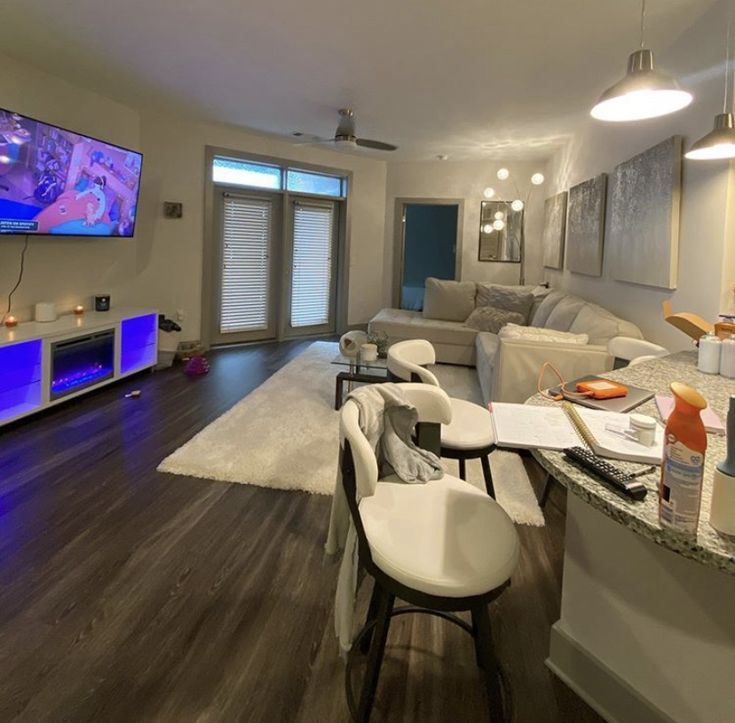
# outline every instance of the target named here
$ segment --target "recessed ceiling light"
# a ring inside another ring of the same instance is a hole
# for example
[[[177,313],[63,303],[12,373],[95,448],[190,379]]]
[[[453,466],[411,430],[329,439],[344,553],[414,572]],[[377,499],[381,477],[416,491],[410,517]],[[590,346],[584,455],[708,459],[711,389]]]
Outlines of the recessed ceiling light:
[[[486,199],[490,199],[494,197],[496,192],[495,191],[492,187],[486,187],[483,191],[483,195]]]
[[[506,168],[500,168],[497,172],[497,178],[500,180],[504,180],[508,179],[510,174],[508,169]]]

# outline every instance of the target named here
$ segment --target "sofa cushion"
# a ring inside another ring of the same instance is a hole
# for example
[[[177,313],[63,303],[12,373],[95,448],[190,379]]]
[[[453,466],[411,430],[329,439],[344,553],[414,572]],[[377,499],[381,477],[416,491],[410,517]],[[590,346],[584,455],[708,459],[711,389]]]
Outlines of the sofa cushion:
[[[555,306],[549,315],[543,327],[560,331],[569,331],[579,312],[586,303],[583,299],[570,295],[561,299]]]
[[[523,316],[522,324],[527,322],[531,308],[534,302],[534,296],[531,290],[525,290],[529,287],[509,286],[494,284],[477,284],[476,306],[479,308],[484,307],[493,307],[497,309],[515,312]],[[486,330],[493,331],[491,328]]]
[[[496,333],[506,324],[510,322],[523,325],[526,321],[526,316],[521,313],[491,306],[478,306],[470,315],[464,324],[480,331]]]
[[[602,307],[589,303],[585,303],[580,310],[568,331],[575,333],[587,333],[591,343],[605,345],[615,336],[631,336],[638,339],[643,338],[641,332],[634,324],[620,319]]]
[[[530,325],[537,327],[544,327],[549,316],[559,302],[568,295],[561,291],[551,291],[543,299],[536,309],[530,319]]]
[[[476,366],[477,374],[485,403],[489,402],[492,397],[492,389],[495,364],[500,343],[498,335],[488,332],[481,332],[477,334],[475,342],[476,356]]]
[[[370,332],[384,332],[388,337],[390,343],[400,340],[416,338],[425,339],[435,344],[446,344],[472,347],[477,331],[461,323],[434,319],[427,319],[423,317],[421,312],[387,308],[380,311],[370,322],[369,327]]]
[[[502,328],[498,334],[499,339],[516,339],[525,341],[567,343],[585,345],[589,343],[589,336],[584,333],[575,333],[540,327],[533,327],[521,326],[511,323]]]
[[[423,317],[427,319],[461,322],[465,321],[474,309],[476,288],[475,282],[469,281],[458,281],[444,280],[431,277],[426,279],[423,309]]]

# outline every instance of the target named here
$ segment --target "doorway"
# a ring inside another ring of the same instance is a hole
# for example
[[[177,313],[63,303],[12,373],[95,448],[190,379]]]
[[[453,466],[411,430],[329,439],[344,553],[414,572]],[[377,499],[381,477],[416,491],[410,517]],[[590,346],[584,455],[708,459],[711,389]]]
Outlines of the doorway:
[[[461,232],[462,201],[450,199],[397,199],[398,234],[400,253],[400,263],[398,285],[399,308],[418,311],[423,308],[424,291],[426,278],[455,279],[459,278],[461,254],[460,244]]]

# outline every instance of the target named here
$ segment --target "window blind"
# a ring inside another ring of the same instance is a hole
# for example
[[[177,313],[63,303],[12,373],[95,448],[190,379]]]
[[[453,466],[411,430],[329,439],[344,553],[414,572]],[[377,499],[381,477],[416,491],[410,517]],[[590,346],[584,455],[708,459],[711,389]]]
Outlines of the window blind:
[[[293,262],[291,300],[291,327],[301,327],[327,324],[330,318],[332,271],[334,207],[311,204],[296,203],[294,207],[293,228]]]
[[[269,259],[272,218],[272,206],[270,201],[226,195],[224,199],[223,242],[221,288],[220,333],[229,333],[267,329],[269,321],[270,263]]]

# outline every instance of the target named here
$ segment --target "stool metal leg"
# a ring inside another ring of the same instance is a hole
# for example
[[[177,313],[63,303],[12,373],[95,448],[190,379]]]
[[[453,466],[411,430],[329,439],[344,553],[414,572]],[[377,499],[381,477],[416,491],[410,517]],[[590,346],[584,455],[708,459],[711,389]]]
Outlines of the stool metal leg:
[[[466,481],[466,463],[465,459],[460,457],[458,460],[459,470],[459,478]]]
[[[357,718],[357,723],[368,723],[373,705],[386,644],[395,597],[376,582],[375,587],[377,594],[376,624],[373,634],[367,661],[367,665],[359,702]]]
[[[367,627],[371,621],[375,620],[377,612],[380,596],[380,589],[378,583],[374,581],[373,589],[369,605],[365,623],[365,627]],[[366,655],[369,651],[373,635],[372,631],[365,635],[360,643],[360,652]]]
[[[486,489],[489,496],[495,499],[495,492],[492,477],[490,465],[488,456],[482,456],[480,459],[482,467]]]
[[[482,605],[472,610],[473,629],[476,635],[475,639],[476,653],[482,664],[483,675],[487,694],[491,723],[503,723],[505,719],[503,709],[503,702],[498,663],[495,655],[488,611],[486,605]]]

